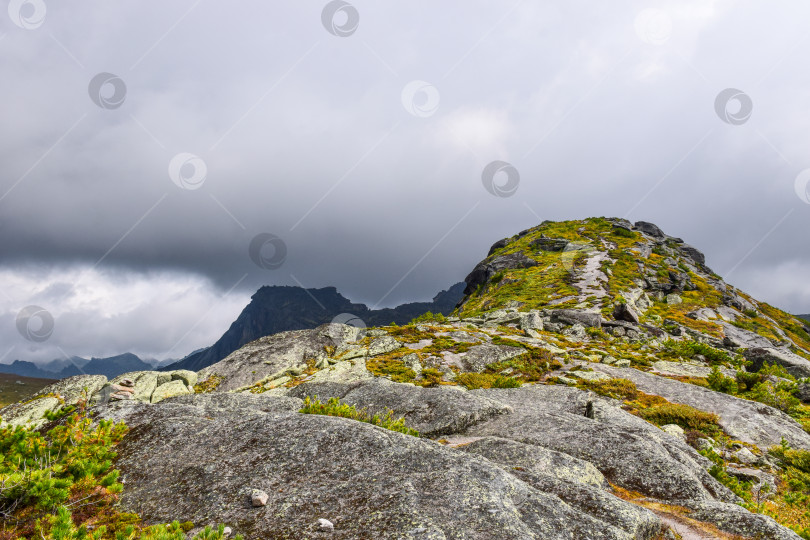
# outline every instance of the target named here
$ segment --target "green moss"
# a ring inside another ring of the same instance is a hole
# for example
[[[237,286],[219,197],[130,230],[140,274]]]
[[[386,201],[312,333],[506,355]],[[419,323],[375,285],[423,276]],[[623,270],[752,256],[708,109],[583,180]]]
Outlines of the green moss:
[[[628,379],[616,378],[590,381],[582,381],[580,385],[599,394],[613,399],[626,400],[633,400],[637,399],[640,393],[634,383]]]
[[[439,353],[443,351],[448,351],[459,354],[468,350],[472,347],[476,345],[476,343],[461,342],[456,341],[449,337],[445,336],[434,337],[432,345],[421,349],[421,351],[428,354],[435,353]]]
[[[491,343],[494,345],[515,347],[522,348],[530,348],[525,343],[515,340],[496,335],[491,337]]]

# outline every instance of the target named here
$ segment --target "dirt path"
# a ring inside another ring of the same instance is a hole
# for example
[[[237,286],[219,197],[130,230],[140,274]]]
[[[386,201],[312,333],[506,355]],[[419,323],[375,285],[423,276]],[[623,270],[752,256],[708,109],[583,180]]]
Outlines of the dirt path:
[[[715,540],[719,538],[725,538],[720,536],[716,536],[705,531],[700,530],[681,518],[672,514],[658,510],[653,509],[652,511],[661,518],[661,521],[668,526],[684,540]]]

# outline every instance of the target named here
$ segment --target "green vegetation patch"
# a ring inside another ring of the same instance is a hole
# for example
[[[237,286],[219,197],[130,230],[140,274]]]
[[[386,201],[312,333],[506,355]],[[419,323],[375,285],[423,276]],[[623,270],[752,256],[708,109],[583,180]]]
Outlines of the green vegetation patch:
[[[711,460],[713,464],[708,471],[710,475],[723,485],[728,488],[736,495],[745,501],[745,503],[750,503],[753,497],[751,492],[752,482],[742,482],[735,477],[728,474],[725,468],[726,463],[720,455],[708,446],[707,448],[699,450],[699,453]],[[743,504],[744,507],[750,508],[750,504]]]
[[[651,394],[647,394],[639,390],[633,382],[627,379],[614,378],[591,381],[581,381],[576,385],[580,388],[590,390],[598,394],[623,401],[623,408],[655,425],[661,426],[669,424],[677,424],[685,430],[692,430],[706,436],[715,436],[723,433],[717,415],[696,409],[690,406],[670,402],[663,397]]]
[[[218,386],[225,380],[225,377],[217,374],[213,374],[208,377],[204,380],[193,386],[195,393],[209,393],[215,391]]]
[[[411,324],[417,324],[421,323],[432,322],[436,323],[443,324],[447,322],[447,318],[444,314],[436,312],[435,314],[429,311],[415,318],[411,322]]]
[[[562,366],[560,362],[552,357],[551,353],[544,349],[540,348],[529,347],[524,344],[526,349],[526,353],[507,360],[491,364],[486,367],[485,372],[492,374],[500,374],[506,370],[511,377],[524,382],[537,382],[542,380],[545,374]]]
[[[138,515],[118,512],[117,501],[124,486],[118,481],[120,472],[112,467],[116,454],[114,448],[123,438],[128,430],[125,424],[108,421],[93,422],[86,414],[86,401],[81,401],[76,405],[45,415],[52,427],[44,432],[19,426],[0,428],[0,514],[3,518],[0,528],[0,539],[82,540],[184,540],[191,523],[141,527]],[[222,525],[217,531],[209,529],[194,537],[201,540],[220,540],[224,538]]]
[[[715,367],[706,379],[707,386],[713,390],[768,405],[788,414],[801,423],[806,431],[810,425],[810,407],[803,405],[796,395],[798,388],[795,378],[786,371],[782,366],[766,364],[757,372],[737,371],[735,378],[725,376]]]
[[[409,325],[399,326],[390,326],[383,328],[387,333],[401,342],[408,343],[416,343],[420,341],[434,338],[433,332],[418,329],[416,325],[410,324]]]
[[[390,430],[413,436],[418,437],[419,433],[415,430],[406,426],[403,418],[393,419],[393,411],[388,410],[385,414],[381,416],[376,414],[372,415],[364,408],[358,410],[355,406],[342,403],[338,398],[331,398],[325,403],[321,403],[317,396],[312,399],[306,396],[303,407],[299,412],[306,414],[314,414],[346,418],[378,426]]]
[[[685,430],[690,430],[699,431],[710,435],[715,434],[722,433],[722,429],[719,424],[719,418],[716,414],[702,411],[688,405],[673,403],[668,403],[660,405],[654,406],[638,411],[639,416],[652,423],[659,426],[670,424],[675,424],[681,427]]]
[[[416,378],[416,373],[403,362],[402,358],[415,351],[405,348],[401,348],[397,350],[387,354],[371,358],[366,361],[366,367],[374,375],[388,378],[395,382],[411,382]]]
[[[471,390],[475,389],[504,388],[517,388],[523,385],[520,380],[498,374],[486,373],[474,373],[462,373],[458,374],[456,379],[459,384]]]
[[[781,523],[789,527],[803,538],[810,540],[810,495],[810,451],[805,450],[793,449],[783,440],[781,446],[770,448],[769,453],[779,461],[783,471],[781,476],[783,480],[776,495],[772,500],[767,502],[763,513],[772,517]]]
[[[740,356],[733,357],[724,351],[715,348],[700,342],[688,340],[677,341],[673,340],[668,340],[663,343],[664,348],[661,354],[663,358],[674,359],[680,358],[687,359],[693,359],[698,355],[702,355],[710,364],[717,365],[741,365],[743,360]]]

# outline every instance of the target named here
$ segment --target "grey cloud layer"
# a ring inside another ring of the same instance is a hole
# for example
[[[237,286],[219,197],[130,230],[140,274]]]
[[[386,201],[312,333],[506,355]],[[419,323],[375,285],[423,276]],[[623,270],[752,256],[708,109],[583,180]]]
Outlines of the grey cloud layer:
[[[0,143],[0,243],[4,265],[34,264],[52,268],[75,263],[137,273],[160,269],[205,275],[223,292],[237,283],[241,292],[269,283],[337,286],[354,300],[387,304],[426,297],[462,278],[493,241],[544,220],[610,215],[649,220],[704,250],[713,269],[757,296],[793,311],[810,311],[810,284],[794,275],[810,270],[806,238],[810,209],[793,191],[795,175],[809,167],[806,108],[810,83],[802,54],[810,7],[798,1],[771,6],[726,1],[661,3],[671,25],[640,35],[636,24],[645,4],[461,2],[354,3],[361,19],[356,32],[344,38],[331,36],[320,22],[324,1],[230,4],[219,3],[91,2],[70,7],[51,1],[41,27],[26,31],[0,16],[0,103],[4,104]],[[286,261],[277,271],[258,268],[247,254],[251,238],[264,231],[280,236],[289,248]],[[493,197],[481,184],[481,170],[494,159],[509,162],[520,172],[521,184],[513,197]],[[714,113],[715,96],[731,86],[751,96],[754,112],[744,125],[727,125]],[[200,189],[182,190],[168,177],[169,162],[181,151],[200,156],[208,170]],[[91,101],[87,84],[100,72],[114,73],[126,83],[126,98],[121,107],[103,110]],[[433,84],[440,98],[435,113],[422,118],[410,114],[401,101],[403,88],[416,79]]]

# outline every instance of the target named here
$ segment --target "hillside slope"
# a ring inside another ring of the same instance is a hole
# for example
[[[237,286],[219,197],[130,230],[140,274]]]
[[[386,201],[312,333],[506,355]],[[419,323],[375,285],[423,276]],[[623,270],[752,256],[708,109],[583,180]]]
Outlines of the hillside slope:
[[[364,329],[336,323],[260,337],[200,371],[134,372],[110,381],[103,377],[78,377],[44,389],[34,400],[0,409],[0,416],[13,425],[44,426],[43,414],[87,395],[96,417],[126,422],[131,429],[116,450],[125,486],[119,502],[122,511],[138,513],[147,524],[190,520],[195,530],[222,521],[247,538],[576,539],[654,540],[688,538],[810,540],[810,383],[810,329],[805,322],[726,284],[706,266],[702,253],[648,223],[595,218],[542,225],[496,243],[466,279],[466,293],[453,316]]]
[[[24,399],[28,399],[39,391],[55,382],[53,379],[47,379],[26,377],[9,374],[0,373],[0,407],[8,405]]]

